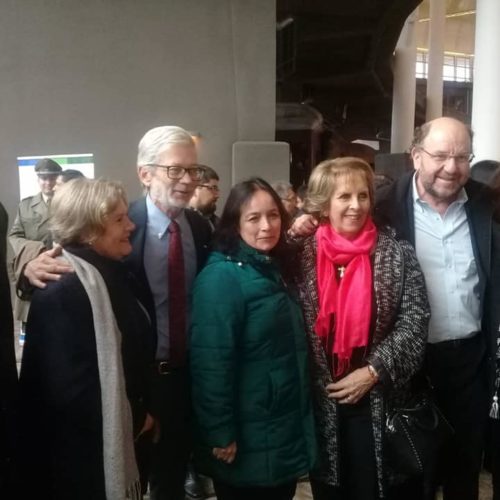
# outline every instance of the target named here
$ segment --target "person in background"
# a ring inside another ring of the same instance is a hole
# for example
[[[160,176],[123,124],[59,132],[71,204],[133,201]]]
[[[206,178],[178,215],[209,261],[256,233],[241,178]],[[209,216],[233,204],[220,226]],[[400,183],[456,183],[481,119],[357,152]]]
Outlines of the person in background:
[[[40,190],[38,194],[25,198],[20,202],[15,220],[9,234],[9,242],[14,252],[13,269],[16,280],[22,275],[25,265],[31,260],[44,251],[53,247],[49,229],[49,206],[54,193],[54,189],[57,177],[62,170],[61,166],[53,160],[48,158],[39,159],[34,168]],[[20,343],[24,343],[25,325],[29,309],[29,301],[18,296],[15,301],[14,308],[15,319],[21,321]]]
[[[470,178],[474,180],[492,186],[495,177],[500,171],[500,163],[496,161],[492,160],[484,160],[476,162],[471,168]]]
[[[151,356],[151,323],[144,307],[133,292],[136,286],[120,261],[132,251],[129,238],[135,226],[128,217],[126,196],[123,187],[114,181],[79,179],[61,186],[54,197],[51,207],[51,228],[54,239],[62,246],[64,258],[71,263],[74,270],[34,292],[27,324],[27,333],[20,374],[21,461],[25,478],[26,498],[61,500],[70,498],[100,500],[124,498],[141,499],[140,477],[133,444],[142,434],[153,429],[153,420],[148,413],[149,399],[148,381]]]
[[[375,191],[382,188],[383,187],[392,184],[393,180],[388,174],[374,172],[374,187]]]
[[[216,214],[217,202],[219,198],[219,177],[215,170],[207,166],[203,165],[203,169],[204,169],[202,178],[196,187],[194,193],[189,202],[189,207],[198,212],[208,221],[213,231],[217,225],[219,218]]]
[[[79,178],[85,177],[83,173],[81,171],[73,169],[67,169],[65,170],[64,170],[57,176],[56,181],[54,188],[54,192],[55,191],[61,186],[65,183],[71,180]]]
[[[196,281],[193,292],[193,309],[191,339],[191,371],[196,433],[195,447],[201,472],[213,478],[216,495],[219,500],[291,500],[294,496],[297,478],[309,471],[316,459],[315,432],[309,390],[310,383],[307,359],[307,347],[301,310],[289,287],[292,265],[285,239],[288,218],[280,199],[273,189],[262,179],[254,178],[234,185],[230,193],[214,237],[214,251]]]
[[[6,241],[8,225],[8,214],[0,202],[0,490],[5,498],[15,498],[19,487],[16,483],[16,466],[14,454],[17,442],[17,428],[16,424],[17,418],[16,412],[17,406],[17,375],[14,342],[14,333],[11,300],[11,290],[6,267],[7,250]]]
[[[291,184],[286,181],[276,181],[271,184],[273,189],[276,191],[282,202],[289,216],[289,220],[293,220],[297,212],[297,202],[296,195]]]
[[[396,240],[394,231],[389,228],[376,226],[371,218],[374,201],[373,174],[370,165],[358,158],[345,157],[321,162],[313,171],[309,180],[306,210],[320,221],[316,233],[304,240],[300,260],[299,294],[305,318],[307,337],[312,355],[312,376],[316,424],[319,429],[320,464],[318,468],[310,473],[314,500],[367,500],[390,497],[391,472],[387,467],[388,459],[382,446],[385,407],[396,401],[410,401],[412,394],[410,382],[423,363],[430,312],[426,294],[424,279],[413,250],[407,242]]]
[[[297,216],[303,214],[304,206],[306,200],[307,194],[307,184],[303,184],[297,188],[296,193],[296,198]]]

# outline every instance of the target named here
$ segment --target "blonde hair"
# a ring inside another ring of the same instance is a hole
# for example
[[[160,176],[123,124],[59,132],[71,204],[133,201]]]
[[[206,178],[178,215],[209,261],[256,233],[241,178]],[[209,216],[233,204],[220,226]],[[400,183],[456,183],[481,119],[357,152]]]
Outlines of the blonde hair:
[[[314,168],[309,179],[307,191],[307,198],[305,204],[305,211],[318,217],[322,217],[324,211],[328,209],[331,198],[337,186],[337,181],[340,177],[358,175],[364,176],[368,187],[371,205],[373,208],[374,198],[374,175],[372,169],[369,164],[360,158],[352,157],[342,157],[323,161]]]
[[[104,225],[107,217],[114,211],[121,201],[127,204],[126,193],[121,183],[102,179],[96,179],[78,178],[63,184],[56,192],[51,203],[50,211],[51,215],[50,222],[53,239],[62,245],[72,244],[91,243],[104,232]]]

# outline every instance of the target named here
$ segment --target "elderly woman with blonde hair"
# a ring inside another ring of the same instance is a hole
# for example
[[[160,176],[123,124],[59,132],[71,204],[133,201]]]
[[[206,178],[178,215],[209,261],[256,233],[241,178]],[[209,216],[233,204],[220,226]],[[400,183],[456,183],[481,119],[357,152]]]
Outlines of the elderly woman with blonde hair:
[[[313,171],[309,181],[306,211],[315,216],[319,223],[316,233],[305,239],[301,257],[300,298],[305,318],[307,336],[312,356],[313,398],[320,450],[319,466],[311,475],[311,483],[315,500],[373,500],[388,497],[390,477],[383,447],[384,408],[389,404],[410,399],[410,381],[422,364],[430,314],[423,277],[412,248],[407,242],[395,240],[394,231],[386,227],[378,227],[371,218],[374,199],[372,170],[366,162],[356,158],[346,157],[322,162]]]
[[[139,474],[134,447],[134,439],[151,426],[151,418],[147,413],[147,375],[149,354],[150,322],[145,310],[136,299],[120,260],[131,252],[129,237],[135,226],[128,217],[126,194],[119,183],[103,180],[76,179],[62,186],[55,195],[51,207],[51,226],[54,239],[62,245],[64,258],[72,265],[74,272],[66,274],[34,293],[27,325],[27,334],[20,376],[22,419],[22,460],[30,498],[114,500],[141,497]]]

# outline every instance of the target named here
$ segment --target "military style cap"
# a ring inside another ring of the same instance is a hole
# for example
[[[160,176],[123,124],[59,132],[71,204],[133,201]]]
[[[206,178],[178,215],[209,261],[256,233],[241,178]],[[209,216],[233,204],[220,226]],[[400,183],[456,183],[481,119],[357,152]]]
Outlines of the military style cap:
[[[57,175],[62,171],[62,167],[58,163],[51,159],[47,158],[42,159],[38,160],[35,166],[35,173],[38,175],[51,175],[49,174]]]

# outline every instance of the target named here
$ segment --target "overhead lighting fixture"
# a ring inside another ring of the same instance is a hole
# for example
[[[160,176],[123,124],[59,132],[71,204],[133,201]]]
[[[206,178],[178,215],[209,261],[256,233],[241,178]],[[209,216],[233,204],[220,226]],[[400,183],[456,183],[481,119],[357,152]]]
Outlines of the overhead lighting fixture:
[[[477,14],[475,8],[474,10],[470,10],[457,12],[448,14],[445,15],[445,18],[456,18],[466,16],[473,15]],[[429,22],[431,18],[423,18],[418,21],[419,22]]]

